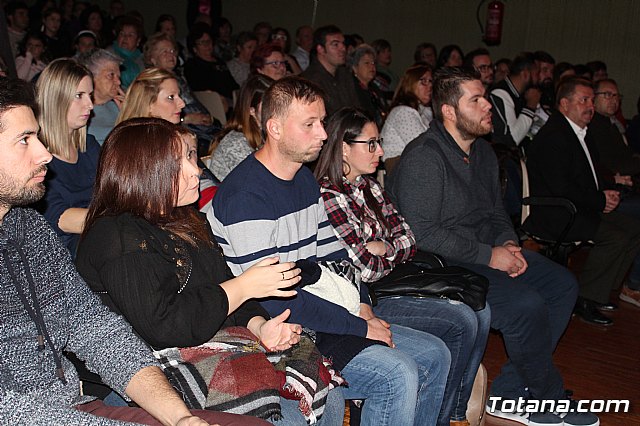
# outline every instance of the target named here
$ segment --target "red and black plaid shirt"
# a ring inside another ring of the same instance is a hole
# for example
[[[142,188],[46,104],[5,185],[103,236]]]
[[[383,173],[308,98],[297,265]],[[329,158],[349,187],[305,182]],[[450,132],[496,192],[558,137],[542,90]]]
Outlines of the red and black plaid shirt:
[[[325,178],[320,181],[321,191],[327,214],[336,235],[345,245],[354,264],[362,272],[362,281],[367,282],[376,281],[390,273],[394,266],[413,257],[416,250],[416,241],[413,233],[404,219],[397,211],[380,185],[375,179],[360,175],[353,184],[343,177],[344,190],[333,185]],[[381,210],[390,225],[390,232],[378,221],[375,214],[366,204],[363,192],[363,188],[368,185],[376,201],[380,204]],[[367,250],[366,244],[372,241],[382,241],[387,249],[384,256],[375,255]]]

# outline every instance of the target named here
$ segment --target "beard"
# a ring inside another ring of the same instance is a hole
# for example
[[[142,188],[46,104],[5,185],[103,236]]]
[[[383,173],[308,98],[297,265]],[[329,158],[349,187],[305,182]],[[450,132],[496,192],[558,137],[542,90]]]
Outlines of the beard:
[[[18,206],[22,206],[34,203],[42,198],[45,192],[45,187],[44,183],[40,182],[35,183],[29,186],[25,185],[20,186],[15,179],[8,175],[4,172],[0,170],[0,204],[7,207]],[[41,166],[32,173],[27,180],[27,182],[37,175],[47,171],[47,166]]]
[[[307,163],[314,161],[319,157],[320,151],[304,151],[302,152],[298,149],[293,144],[289,144],[285,139],[278,144],[278,148],[281,154],[293,162],[302,164]]]
[[[491,125],[485,126],[480,120],[476,122],[471,119],[459,110],[456,110],[457,114],[456,128],[462,138],[468,140],[475,139],[479,137],[487,134],[491,132]]]

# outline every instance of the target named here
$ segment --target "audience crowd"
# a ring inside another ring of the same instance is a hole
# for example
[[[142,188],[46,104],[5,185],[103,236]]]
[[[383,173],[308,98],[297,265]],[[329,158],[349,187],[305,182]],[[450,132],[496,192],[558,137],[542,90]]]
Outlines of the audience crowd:
[[[524,424],[598,426],[599,420],[593,413],[509,410],[511,400],[573,400],[552,357],[573,313],[592,326],[611,327],[618,300],[640,308],[640,99],[635,117],[623,116],[620,89],[602,61],[585,58],[585,64],[558,63],[548,51],[522,52],[497,60],[482,46],[465,54],[460,46],[418,42],[409,67],[401,73],[394,72],[391,41],[383,39],[366,41],[335,26],[299,26],[294,33],[261,21],[250,30],[237,31],[211,7],[188,1],[188,36],[177,40],[175,16],[159,15],[154,34],[145,34],[143,16],[118,0],[111,0],[108,12],[85,1],[38,1],[34,7],[15,0],[4,2],[10,48],[18,78],[9,78],[7,64],[0,62],[0,415],[10,423],[157,424],[186,425],[213,424],[342,425],[346,399],[350,401],[351,425],[478,425],[468,412],[478,375],[490,328],[501,332],[508,358],[488,393],[500,400],[486,414]],[[445,298],[394,297],[375,300],[375,287],[414,259],[436,255],[445,264],[465,268],[488,279],[487,304],[482,310]],[[579,278],[565,267],[570,250],[583,244],[591,246]],[[521,246],[527,238],[552,248],[549,258]],[[530,195],[546,201],[523,209],[523,198]]]

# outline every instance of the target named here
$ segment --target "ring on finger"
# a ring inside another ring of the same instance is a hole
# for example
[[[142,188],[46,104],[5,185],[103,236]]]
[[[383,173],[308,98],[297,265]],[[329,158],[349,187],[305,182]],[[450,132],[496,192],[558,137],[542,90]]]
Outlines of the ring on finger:
[[[282,276],[282,281],[286,280],[285,279],[285,277],[284,272],[281,272]]]

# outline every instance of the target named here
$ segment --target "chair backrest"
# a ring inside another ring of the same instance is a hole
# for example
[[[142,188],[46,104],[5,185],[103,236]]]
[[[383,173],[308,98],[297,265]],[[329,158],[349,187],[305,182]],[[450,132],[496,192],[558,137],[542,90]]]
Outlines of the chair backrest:
[[[224,104],[221,96],[217,92],[211,91],[194,91],[193,94],[207,109],[211,115],[213,117],[219,120],[221,124],[225,125],[227,121],[226,116]]]
[[[522,199],[526,198],[530,196],[530,192],[528,174],[527,167],[525,162],[521,157],[520,161],[520,165],[522,173]],[[521,211],[521,217],[520,224],[524,224],[525,221],[529,216],[531,212],[531,207],[527,204],[523,204]]]

